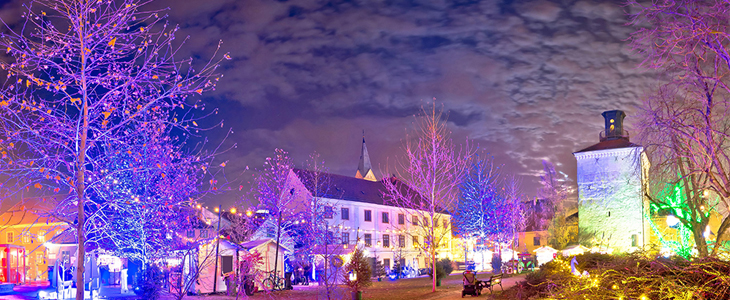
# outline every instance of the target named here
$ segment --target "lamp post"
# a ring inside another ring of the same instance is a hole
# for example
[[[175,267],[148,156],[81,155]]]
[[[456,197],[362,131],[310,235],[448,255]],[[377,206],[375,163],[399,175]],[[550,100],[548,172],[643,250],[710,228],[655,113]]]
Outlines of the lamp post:
[[[216,234],[216,246],[215,257],[214,272],[213,293],[216,293],[218,272],[218,257],[219,253],[220,235],[220,230],[221,206],[219,205],[220,206],[216,208],[216,212],[218,213],[218,222]]]

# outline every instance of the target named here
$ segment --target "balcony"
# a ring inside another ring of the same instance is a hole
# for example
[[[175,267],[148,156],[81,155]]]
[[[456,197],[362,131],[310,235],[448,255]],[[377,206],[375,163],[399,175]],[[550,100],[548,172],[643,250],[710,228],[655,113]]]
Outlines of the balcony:
[[[602,142],[608,140],[612,140],[622,138],[624,138],[628,140],[630,136],[629,132],[627,130],[623,130],[619,132],[615,132],[611,135],[606,136],[606,131],[604,130],[599,133],[599,140]]]

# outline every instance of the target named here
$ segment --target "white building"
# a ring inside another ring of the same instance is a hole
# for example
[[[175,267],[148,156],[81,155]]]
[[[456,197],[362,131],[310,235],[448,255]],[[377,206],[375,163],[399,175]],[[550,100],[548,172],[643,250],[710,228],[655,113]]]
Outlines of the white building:
[[[577,178],[579,197],[579,231],[594,234],[594,241],[597,246],[606,247],[619,252],[628,252],[641,248],[649,244],[649,203],[645,195],[647,172],[649,163],[643,148],[639,145],[630,142],[628,132],[623,129],[624,112],[619,110],[604,111],[605,129],[599,136],[601,142],[573,153],[577,160]]]
[[[420,245],[424,244],[424,237],[416,232],[424,214],[416,214],[388,204],[384,201],[385,186],[383,181],[392,179],[377,180],[372,171],[364,139],[363,140],[362,153],[356,177],[351,177],[326,173],[316,174],[312,171],[295,169],[290,173],[290,183],[295,190],[291,193],[300,197],[309,197],[313,194],[323,195],[322,199],[331,206],[326,207],[326,216],[329,220],[329,226],[336,232],[342,244],[351,245],[356,244],[359,238],[372,262],[381,261],[386,268],[392,268],[398,259],[403,266],[413,270],[426,267],[430,260],[427,254],[422,252]],[[438,258],[451,258],[451,224],[449,216],[444,214],[437,214],[439,231],[447,230],[441,247],[437,249]],[[305,179],[317,175],[327,182],[325,191],[314,192],[312,187],[305,184]]]

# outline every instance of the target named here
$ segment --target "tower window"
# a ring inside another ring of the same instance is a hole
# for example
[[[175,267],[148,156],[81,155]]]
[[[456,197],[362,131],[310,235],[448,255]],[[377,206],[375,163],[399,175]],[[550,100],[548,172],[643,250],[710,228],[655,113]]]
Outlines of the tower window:
[[[631,237],[631,246],[633,247],[637,247],[638,243],[638,236],[637,234],[633,234]]]

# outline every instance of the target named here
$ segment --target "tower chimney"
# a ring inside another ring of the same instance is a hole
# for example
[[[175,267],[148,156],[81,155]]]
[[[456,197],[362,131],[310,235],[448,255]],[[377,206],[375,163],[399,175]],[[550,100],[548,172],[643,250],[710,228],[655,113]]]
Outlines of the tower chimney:
[[[622,138],[628,138],[628,134],[625,134],[623,127],[623,121],[626,115],[623,111],[619,110],[612,110],[601,113],[605,120],[605,129],[604,134],[601,134],[600,141],[608,140],[612,140]]]

